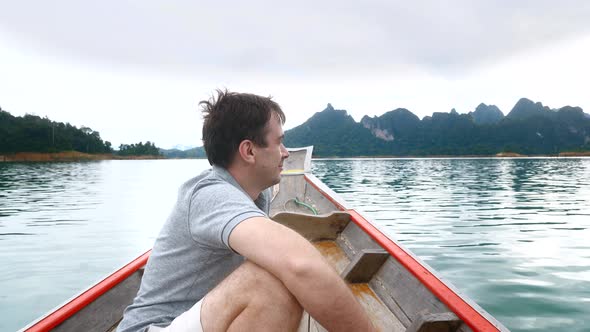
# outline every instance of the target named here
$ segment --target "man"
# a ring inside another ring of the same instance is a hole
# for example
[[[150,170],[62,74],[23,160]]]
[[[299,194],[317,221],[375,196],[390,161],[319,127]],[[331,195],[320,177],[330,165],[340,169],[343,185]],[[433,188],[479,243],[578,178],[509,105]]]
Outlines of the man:
[[[295,232],[269,219],[270,187],[280,181],[283,162],[289,155],[282,142],[285,116],[278,104],[268,98],[247,94],[218,91],[218,97],[202,103],[204,116],[203,135],[204,147],[212,168],[182,185],[174,210],[160,232],[145,270],[140,289],[133,303],[126,310],[118,332],[137,331],[295,331],[300,323],[303,308],[329,331],[372,331],[373,327],[363,310],[343,281],[309,242]]]

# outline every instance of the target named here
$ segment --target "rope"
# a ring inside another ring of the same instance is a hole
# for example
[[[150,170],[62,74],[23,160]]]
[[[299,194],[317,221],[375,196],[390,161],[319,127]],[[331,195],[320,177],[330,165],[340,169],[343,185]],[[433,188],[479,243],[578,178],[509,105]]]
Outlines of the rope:
[[[310,210],[314,215],[318,215],[318,211],[312,206],[302,201],[301,201],[296,197],[293,199],[287,200],[284,205],[286,211],[286,204],[291,201],[293,201],[298,205],[303,206]]]

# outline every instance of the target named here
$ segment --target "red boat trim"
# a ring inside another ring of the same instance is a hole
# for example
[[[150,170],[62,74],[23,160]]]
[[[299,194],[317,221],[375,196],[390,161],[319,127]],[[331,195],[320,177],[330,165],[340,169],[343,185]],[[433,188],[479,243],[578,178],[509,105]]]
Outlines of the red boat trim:
[[[84,292],[61,307],[48,315],[27,329],[26,332],[42,332],[49,331],[63,322],[88,305],[118,284],[130,276],[146,264],[151,251],[151,249],[109,276],[94,286]]]
[[[349,209],[347,211],[351,216],[353,221],[370,236],[381,246],[385,249],[426,287],[474,331],[501,331],[489,321],[427,269],[418,261],[380,231],[355,210]]]
[[[326,198],[332,203],[340,210],[342,211],[347,210],[347,208],[341,204],[332,197],[321,188],[312,180],[306,175],[305,177],[304,177],[307,182],[311,185]]]
[[[413,257],[369,222],[355,210],[348,209],[338,202],[305,175],[305,180],[335,205],[339,209],[350,213],[352,220],[356,224],[386,250],[410,272],[474,331],[499,331],[499,329],[495,326],[434,275]],[[42,332],[49,331],[66,320],[137,271],[147,263],[151,250],[148,251],[112,274],[100,282],[25,330],[27,332]]]
[[[437,277],[433,274],[411,255],[393,241],[379,230],[356,211],[352,209],[348,209],[334,199],[331,195],[321,188],[311,179],[306,176],[305,180],[335,205],[338,209],[349,212],[353,221],[357,225],[387,251],[428,289],[474,331],[500,331],[496,326],[475,309]]]

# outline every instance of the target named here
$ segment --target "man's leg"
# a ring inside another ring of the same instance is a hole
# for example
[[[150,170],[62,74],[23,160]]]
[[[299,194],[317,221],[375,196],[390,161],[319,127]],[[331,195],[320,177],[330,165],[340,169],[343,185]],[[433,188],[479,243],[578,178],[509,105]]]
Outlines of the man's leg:
[[[204,331],[208,332],[227,331],[294,331],[298,328],[302,314],[302,307],[281,281],[265,270],[251,262],[246,261],[204,297],[201,309],[201,321]]]

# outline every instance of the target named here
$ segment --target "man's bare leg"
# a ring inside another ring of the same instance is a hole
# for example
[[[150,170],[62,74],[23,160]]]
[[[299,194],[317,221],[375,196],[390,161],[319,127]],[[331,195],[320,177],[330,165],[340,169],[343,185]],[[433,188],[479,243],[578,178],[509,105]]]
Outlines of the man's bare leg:
[[[201,309],[201,322],[205,332],[230,331],[295,331],[300,323],[302,312],[301,306],[280,280],[270,273],[251,262],[246,261],[225,279],[204,298]]]

